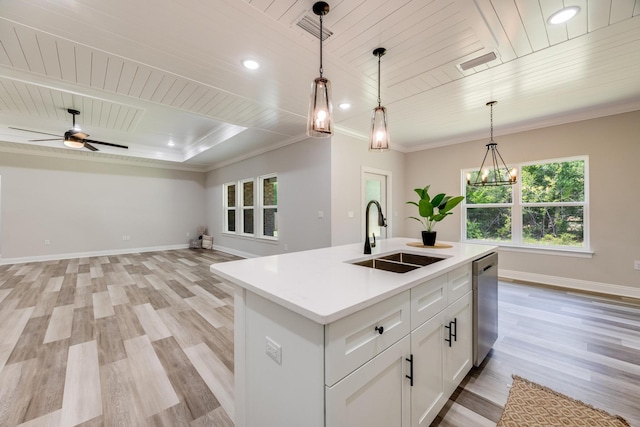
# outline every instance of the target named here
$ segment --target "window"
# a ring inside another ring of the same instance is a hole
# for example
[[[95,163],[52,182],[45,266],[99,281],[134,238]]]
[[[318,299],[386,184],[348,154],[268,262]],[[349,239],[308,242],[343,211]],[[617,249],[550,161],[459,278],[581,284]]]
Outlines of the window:
[[[223,185],[223,196],[224,218],[224,232],[235,233],[236,229],[236,183],[228,183]]]
[[[254,235],[254,181],[251,179],[241,181],[242,195],[241,201],[242,205],[241,212],[241,218],[240,222],[242,225],[242,229],[241,233],[245,235]]]
[[[262,237],[277,238],[278,234],[277,209],[277,175],[267,175],[258,178],[259,186],[261,192],[260,197],[261,213]]]
[[[253,179],[244,179],[235,183],[228,183],[223,185],[223,197],[224,225],[223,232],[245,237],[254,237],[271,240],[278,240],[277,193],[277,177],[274,173]]]
[[[515,186],[483,187],[466,186],[466,173],[477,174],[478,172],[463,171],[463,180],[466,190],[466,197],[462,207],[465,220],[465,240],[486,241],[500,244],[517,246],[588,249],[588,157],[576,157],[519,164],[520,180]]]

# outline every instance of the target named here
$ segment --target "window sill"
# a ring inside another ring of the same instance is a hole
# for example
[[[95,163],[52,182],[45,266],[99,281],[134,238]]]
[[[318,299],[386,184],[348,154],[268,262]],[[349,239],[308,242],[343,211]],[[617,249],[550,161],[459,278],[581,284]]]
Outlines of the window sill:
[[[267,236],[256,236],[243,234],[239,234],[230,232],[221,232],[222,235],[226,237],[238,238],[238,239],[255,241],[274,244],[278,244],[279,242],[278,238],[271,237]]]
[[[530,246],[506,244],[497,242],[487,241],[474,241],[468,240],[463,243],[468,243],[489,244],[498,246],[501,251],[512,252],[529,253],[558,256],[563,256],[581,258],[592,258],[594,253],[591,249],[579,248],[542,247],[534,247]]]

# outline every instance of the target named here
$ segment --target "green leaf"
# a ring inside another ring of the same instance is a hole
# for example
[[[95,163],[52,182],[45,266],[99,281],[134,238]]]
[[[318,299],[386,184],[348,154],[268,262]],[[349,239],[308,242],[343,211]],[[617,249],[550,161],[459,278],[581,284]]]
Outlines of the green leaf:
[[[445,193],[440,193],[433,197],[433,198],[431,201],[432,205],[436,207],[440,207],[445,197]]]
[[[458,196],[452,198],[447,201],[445,207],[441,209],[438,210],[441,212],[447,212],[449,211],[459,204],[464,198],[464,196]]]
[[[427,218],[433,215],[433,205],[427,200],[423,199],[419,201],[419,206],[418,204],[419,212],[420,216]]]

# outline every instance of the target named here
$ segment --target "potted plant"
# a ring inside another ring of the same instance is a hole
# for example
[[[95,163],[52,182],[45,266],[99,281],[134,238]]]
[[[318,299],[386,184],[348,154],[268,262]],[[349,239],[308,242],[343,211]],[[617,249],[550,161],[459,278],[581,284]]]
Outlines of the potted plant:
[[[414,205],[418,208],[419,217],[409,217],[421,223],[426,228],[422,232],[422,238],[424,246],[435,246],[436,233],[433,229],[435,223],[441,221],[447,216],[453,213],[450,211],[463,200],[465,196],[448,196],[443,192],[431,198],[428,192],[431,185],[427,185],[426,187],[413,189],[420,198],[418,202],[410,201],[406,203]]]

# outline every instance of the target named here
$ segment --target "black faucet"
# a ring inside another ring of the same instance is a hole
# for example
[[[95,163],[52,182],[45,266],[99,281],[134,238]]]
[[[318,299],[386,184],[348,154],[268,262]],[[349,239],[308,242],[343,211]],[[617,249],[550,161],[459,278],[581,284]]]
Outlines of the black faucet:
[[[378,201],[372,200],[366,205],[365,220],[365,232],[366,236],[364,246],[364,254],[371,254],[371,245],[369,237],[369,209],[372,204],[376,205],[378,212],[378,225],[381,227],[387,227],[386,221],[383,215],[381,206]],[[373,247],[375,247],[375,234],[374,239]]]

